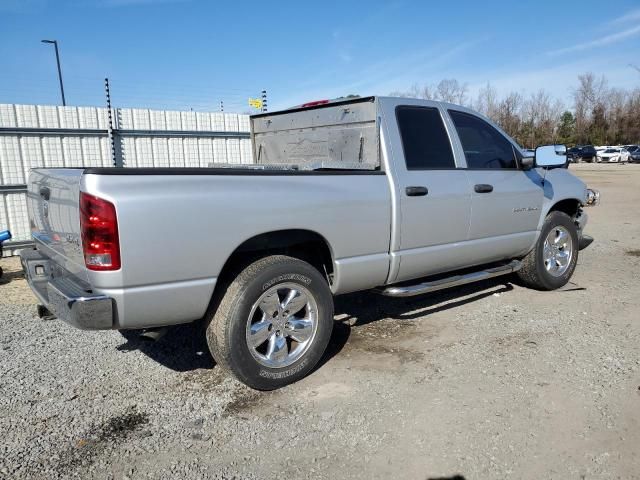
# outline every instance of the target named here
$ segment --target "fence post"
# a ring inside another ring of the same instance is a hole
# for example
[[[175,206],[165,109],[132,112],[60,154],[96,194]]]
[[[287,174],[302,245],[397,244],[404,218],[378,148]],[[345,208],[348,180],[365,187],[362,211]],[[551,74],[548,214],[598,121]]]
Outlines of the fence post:
[[[108,135],[111,148],[113,167],[123,167],[121,143],[119,137],[116,137],[117,131],[114,127],[114,122],[111,101],[109,79],[105,77],[105,88],[106,100],[108,115]]]

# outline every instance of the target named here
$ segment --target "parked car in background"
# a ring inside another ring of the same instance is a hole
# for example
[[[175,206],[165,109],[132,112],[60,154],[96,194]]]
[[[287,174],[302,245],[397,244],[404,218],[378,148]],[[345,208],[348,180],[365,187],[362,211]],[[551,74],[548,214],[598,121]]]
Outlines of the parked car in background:
[[[628,162],[631,163],[640,163],[640,148],[635,149],[629,153]]]
[[[630,154],[636,151],[639,147],[638,145],[626,145],[622,148],[625,148]]]
[[[567,150],[567,161],[570,163],[579,163],[580,160],[579,155],[580,151],[580,147],[573,147],[568,149]]]
[[[626,149],[622,148],[608,148],[602,152],[597,154],[597,161],[601,162],[620,163],[627,162],[629,157],[629,153]]]
[[[595,147],[591,145],[586,145],[582,146],[577,146],[570,148],[567,152],[567,157],[568,161],[574,163],[578,163],[584,161],[591,163],[596,161],[597,153]]]

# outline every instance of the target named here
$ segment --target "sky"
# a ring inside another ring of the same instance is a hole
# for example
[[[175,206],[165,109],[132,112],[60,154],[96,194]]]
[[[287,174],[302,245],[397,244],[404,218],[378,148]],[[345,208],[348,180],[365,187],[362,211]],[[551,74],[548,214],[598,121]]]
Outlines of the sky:
[[[528,95],[542,88],[571,105],[571,94],[580,73],[605,74],[611,87],[632,88],[640,86],[640,73],[630,65],[640,66],[640,2],[636,0],[530,1],[503,0],[409,1],[306,1],[103,0],[0,0],[0,103],[58,104],[60,97],[53,46],[40,43],[41,39],[56,39],[59,43],[65,93],[68,105],[105,105],[104,78],[110,79],[113,106],[218,111],[222,100],[225,111],[249,112],[248,99],[267,89],[269,110],[285,108],[309,101],[350,94],[369,95],[409,89],[412,85],[434,84],[446,77],[468,84],[470,97],[489,82],[502,95],[513,90]]]

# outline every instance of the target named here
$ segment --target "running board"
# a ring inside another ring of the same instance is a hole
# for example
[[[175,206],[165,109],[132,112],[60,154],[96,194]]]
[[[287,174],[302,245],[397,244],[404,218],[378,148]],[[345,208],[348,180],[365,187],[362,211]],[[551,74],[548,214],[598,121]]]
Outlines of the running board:
[[[494,267],[483,270],[465,274],[455,275],[437,280],[425,282],[417,284],[404,286],[390,286],[377,291],[382,295],[392,297],[407,297],[429,293],[444,289],[480,281],[495,277],[512,273],[518,271],[523,266],[520,260],[514,260],[507,264]]]

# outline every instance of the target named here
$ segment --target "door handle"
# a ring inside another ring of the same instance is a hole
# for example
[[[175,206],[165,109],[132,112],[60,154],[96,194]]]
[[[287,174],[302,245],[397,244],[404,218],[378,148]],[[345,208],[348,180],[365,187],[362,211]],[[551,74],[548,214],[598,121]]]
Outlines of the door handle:
[[[476,184],[474,188],[475,192],[478,193],[489,193],[493,191],[493,186],[488,184]]]
[[[428,188],[423,186],[408,186],[410,187],[406,187],[405,191],[407,196],[424,196],[428,194]]]

